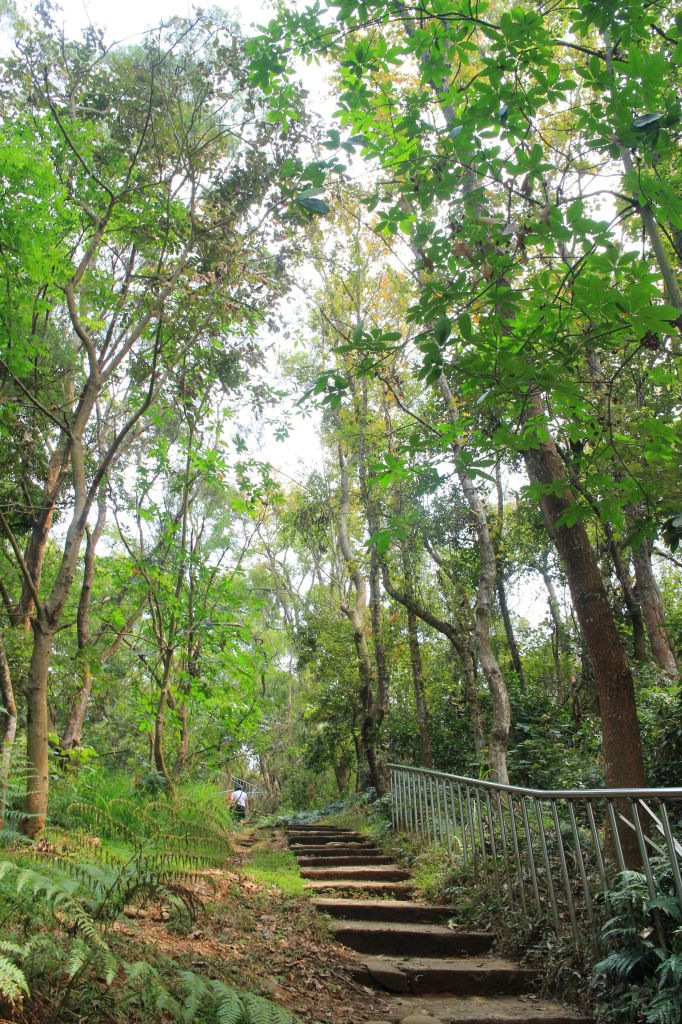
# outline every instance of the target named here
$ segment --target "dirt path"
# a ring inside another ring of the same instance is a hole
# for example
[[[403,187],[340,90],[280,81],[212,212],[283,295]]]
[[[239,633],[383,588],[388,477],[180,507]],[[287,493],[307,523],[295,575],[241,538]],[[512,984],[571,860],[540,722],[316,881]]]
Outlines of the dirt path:
[[[203,870],[190,886],[204,907],[194,923],[174,918],[161,908],[150,907],[129,918],[120,929],[133,943],[150,944],[183,968],[198,970],[206,976],[218,978],[238,989],[251,991],[275,1002],[309,1024],[327,1024],[331,1022],[363,1022],[381,1017],[385,1004],[381,994],[353,979],[354,953],[334,941],[330,927],[308,897],[284,892],[278,887],[255,881],[249,873],[255,850],[281,851],[287,848],[282,833],[256,832],[240,836],[228,870]]]

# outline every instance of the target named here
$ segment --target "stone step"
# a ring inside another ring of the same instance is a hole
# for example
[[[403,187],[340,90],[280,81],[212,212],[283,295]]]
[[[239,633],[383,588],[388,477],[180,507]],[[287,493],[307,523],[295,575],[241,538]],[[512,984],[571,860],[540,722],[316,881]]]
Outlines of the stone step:
[[[300,870],[301,877],[314,881],[325,880],[339,881],[343,880],[360,881],[383,881],[394,882],[405,881],[410,878],[410,873],[396,866],[349,866],[318,868],[307,868]]]
[[[292,833],[296,833],[302,836],[356,836],[357,832],[354,828],[330,827],[325,828],[317,827],[304,828],[303,825],[290,825],[284,830],[288,837]]]
[[[312,824],[289,824],[283,831],[293,830],[298,831],[351,831],[343,826],[329,824],[317,823]]]
[[[537,977],[537,972],[512,961],[492,957],[452,960],[423,957],[416,958],[380,956],[366,956],[354,965],[350,965],[351,974],[362,984],[378,986],[394,993],[417,995],[445,993],[460,996],[510,995],[526,992]]]
[[[470,931],[455,931],[442,925],[349,920],[335,923],[333,927],[336,940],[361,953],[379,954],[389,956],[410,956],[418,952],[421,957],[438,958],[487,953],[492,946],[492,937],[489,933]]]
[[[389,866],[393,863],[388,856],[384,856],[379,851],[363,854],[328,856],[304,856],[299,854],[297,858],[300,868],[326,866],[332,867],[375,865]]]
[[[453,916],[453,910],[447,907],[413,902],[408,900],[375,900],[320,898],[313,901],[317,909],[337,919],[345,919],[402,923],[427,924],[438,924],[443,923]]]
[[[305,833],[289,833],[287,838],[290,845],[327,845],[331,843],[346,843],[350,842],[355,844],[366,845],[361,836],[346,835],[338,836],[321,834]]]
[[[303,888],[314,893],[351,893],[355,896],[359,893],[365,893],[369,895],[390,897],[394,899],[408,898],[414,888],[409,883],[396,883],[376,881],[370,882],[344,880],[308,881]]]
[[[570,1007],[532,995],[523,995],[514,997],[503,996],[395,997],[387,1001],[387,1011],[382,1011],[382,1016],[385,1021],[397,1024],[406,1017],[421,1014],[441,1024],[590,1024],[590,1019]]]
[[[367,843],[356,843],[350,844],[338,843],[329,843],[321,846],[309,844],[294,844],[290,845],[290,849],[298,856],[328,856],[330,857],[342,855],[381,853],[374,845]]]

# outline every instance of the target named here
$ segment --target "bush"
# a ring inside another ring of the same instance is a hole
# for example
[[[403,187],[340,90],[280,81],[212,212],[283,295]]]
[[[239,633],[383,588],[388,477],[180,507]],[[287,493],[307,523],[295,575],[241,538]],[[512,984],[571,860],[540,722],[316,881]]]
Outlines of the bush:
[[[645,876],[639,872],[627,871],[620,875],[616,888],[608,896],[613,913],[602,930],[602,939],[611,952],[594,967],[593,990],[597,1000],[595,1019],[600,1024],[630,1024],[634,1021],[650,1024],[678,1024],[682,1018],[682,913],[675,891],[670,865],[666,861],[659,864],[655,874],[655,896],[651,897]]]

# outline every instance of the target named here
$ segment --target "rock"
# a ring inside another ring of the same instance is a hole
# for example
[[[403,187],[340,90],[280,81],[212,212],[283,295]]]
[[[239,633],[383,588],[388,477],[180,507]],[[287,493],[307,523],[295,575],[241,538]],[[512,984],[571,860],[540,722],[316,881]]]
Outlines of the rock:
[[[411,1014],[406,1017],[401,1019],[400,1024],[441,1024],[436,1018],[419,1013],[415,1014]]]

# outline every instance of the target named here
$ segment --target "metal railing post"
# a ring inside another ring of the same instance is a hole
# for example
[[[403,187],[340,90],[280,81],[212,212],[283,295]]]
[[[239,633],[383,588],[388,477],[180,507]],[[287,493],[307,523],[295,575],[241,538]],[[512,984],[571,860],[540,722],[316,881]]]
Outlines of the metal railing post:
[[[587,939],[596,947],[600,927],[609,908],[610,879],[626,868],[622,836],[626,827],[634,832],[649,896],[656,897],[658,884],[651,858],[653,852],[670,862],[669,880],[682,912],[682,837],[677,838],[674,831],[682,820],[682,788],[618,790],[536,790],[406,766],[391,765],[391,812],[394,830],[409,830],[426,842],[446,849],[449,858],[461,851],[461,866],[472,868],[479,882],[485,880],[514,907],[517,901],[524,916],[533,915],[538,922],[550,918],[557,933],[569,929],[578,947]],[[604,905],[593,894],[601,888],[606,898]],[[526,885],[532,890],[532,900],[526,899]],[[602,827],[611,834],[602,839]]]

